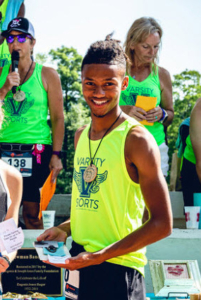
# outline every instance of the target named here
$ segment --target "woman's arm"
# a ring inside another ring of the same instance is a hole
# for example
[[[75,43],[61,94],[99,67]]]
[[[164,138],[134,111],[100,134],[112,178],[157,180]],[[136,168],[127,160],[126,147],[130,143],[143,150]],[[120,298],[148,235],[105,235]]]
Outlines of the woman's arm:
[[[48,102],[50,114],[52,128],[53,144],[53,151],[61,151],[63,142],[64,132],[64,125],[63,102],[63,98],[61,84],[60,79],[57,73],[54,69],[47,67],[42,67],[42,78],[44,87],[48,94]],[[52,182],[54,180],[62,169],[63,168],[61,160],[57,155],[52,155],[49,166],[51,171],[53,169]]]
[[[168,126],[172,123],[174,115],[173,103],[172,92],[172,85],[170,75],[168,71],[163,68],[159,67],[159,75],[161,90],[161,108],[162,108],[167,112],[168,116],[163,124],[166,126]]]

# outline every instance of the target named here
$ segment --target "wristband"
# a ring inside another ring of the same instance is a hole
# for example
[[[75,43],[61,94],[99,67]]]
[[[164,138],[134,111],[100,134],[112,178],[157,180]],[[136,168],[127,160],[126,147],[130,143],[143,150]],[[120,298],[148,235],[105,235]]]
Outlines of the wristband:
[[[6,260],[9,266],[11,265],[11,263],[7,257],[6,256],[2,256],[2,258]]]
[[[52,155],[57,155],[61,160],[62,156],[62,152],[60,151],[52,151]]]
[[[163,122],[167,119],[168,115],[166,111],[166,109],[165,111],[162,107],[161,109],[163,114],[160,120],[158,121],[161,123],[165,123]]]

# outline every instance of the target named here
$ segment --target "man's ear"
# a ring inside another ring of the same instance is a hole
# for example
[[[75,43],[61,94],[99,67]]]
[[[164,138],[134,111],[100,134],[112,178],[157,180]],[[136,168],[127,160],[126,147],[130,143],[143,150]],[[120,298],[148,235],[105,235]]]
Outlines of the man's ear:
[[[129,77],[127,76],[125,76],[122,82],[121,90],[125,90],[128,86],[129,81]]]

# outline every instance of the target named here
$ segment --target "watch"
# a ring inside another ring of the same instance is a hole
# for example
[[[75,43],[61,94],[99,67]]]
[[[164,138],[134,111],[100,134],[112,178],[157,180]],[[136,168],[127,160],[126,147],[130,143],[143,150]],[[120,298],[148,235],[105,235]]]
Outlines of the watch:
[[[168,117],[168,115],[167,111],[162,108],[161,108],[163,113],[162,117],[159,121],[160,123],[164,123]]]
[[[57,155],[61,160],[62,156],[62,151],[52,151],[52,155]]]

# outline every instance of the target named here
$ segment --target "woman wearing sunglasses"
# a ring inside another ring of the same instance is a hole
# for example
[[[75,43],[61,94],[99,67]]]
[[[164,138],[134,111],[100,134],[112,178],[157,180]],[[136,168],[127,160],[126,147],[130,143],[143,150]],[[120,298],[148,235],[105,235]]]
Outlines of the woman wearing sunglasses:
[[[61,151],[63,139],[64,128],[63,105],[63,101],[61,85],[59,77],[56,71],[51,68],[42,66],[32,61],[31,56],[36,40],[33,26],[26,18],[16,18],[10,22],[7,29],[3,34],[6,39],[9,49],[14,61],[18,59],[19,54],[18,72],[12,72],[12,66],[6,66],[1,69],[0,84],[0,99],[3,100],[3,105],[5,116],[0,136],[1,150],[1,156],[5,161],[19,169],[23,177],[23,194],[22,198],[23,206],[23,216],[25,223],[27,229],[35,229],[43,228],[42,221],[38,219],[39,206],[40,200],[40,190],[49,174],[52,170],[52,181],[54,181],[62,168],[61,157]],[[52,139],[49,125],[47,122],[48,114],[49,109],[52,129]]]

